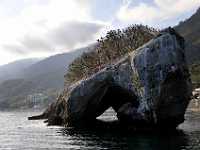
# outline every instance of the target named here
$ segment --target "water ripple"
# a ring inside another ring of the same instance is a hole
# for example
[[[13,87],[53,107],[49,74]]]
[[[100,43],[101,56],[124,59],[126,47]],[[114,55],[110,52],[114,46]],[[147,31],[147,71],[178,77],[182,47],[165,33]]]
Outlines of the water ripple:
[[[200,113],[188,111],[186,115],[186,121],[181,125],[179,127],[177,131],[172,133],[126,133],[122,131],[115,130],[109,131],[109,129],[105,130],[87,129],[79,130],[71,128],[53,127],[48,127],[41,121],[28,121],[27,117],[38,113],[36,112],[0,112],[0,150],[42,150],[51,149],[55,150],[70,149],[79,149],[83,150],[94,149],[116,149],[114,150],[121,149],[150,150],[200,150]],[[116,119],[115,115],[109,111],[99,118],[101,119],[110,120]]]

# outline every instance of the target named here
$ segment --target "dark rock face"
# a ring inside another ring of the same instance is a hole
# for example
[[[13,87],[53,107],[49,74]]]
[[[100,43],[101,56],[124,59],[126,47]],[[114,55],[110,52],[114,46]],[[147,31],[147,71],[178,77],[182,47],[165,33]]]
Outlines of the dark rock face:
[[[157,37],[131,53],[115,64],[104,69],[85,80],[83,80],[69,87],[66,87],[63,93],[59,98],[53,108],[48,109],[45,113],[51,115],[45,115],[48,120],[49,124],[57,124],[71,126],[77,126],[81,123],[90,123],[99,116],[107,109],[111,107],[117,112],[117,116],[120,122],[123,124],[135,126],[144,126],[175,127],[184,121],[184,115],[190,99],[192,90],[190,77],[185,58],[184,45],[184,39],[177,34],[173,29],[170,28],[163,32]]]

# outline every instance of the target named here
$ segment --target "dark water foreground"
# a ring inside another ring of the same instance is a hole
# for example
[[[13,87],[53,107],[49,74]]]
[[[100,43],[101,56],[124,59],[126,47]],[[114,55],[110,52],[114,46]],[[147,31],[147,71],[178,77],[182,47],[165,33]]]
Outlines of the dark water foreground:
[[[200,112],[196,109],[192,111],[190,109],[186,115],[186,121],[179,126],[178,130],[174,131],[166,132],[126,132],[123,130],[115,129],[117,130],[107,128],[103,126],[101,129],[97,130],[94,128],[80,130],[70,129],[65,129],[61,127],[48,127],[41,121],[28,121],[26,117],[33,115],[38,114],[38,112],[0,112],[0,149],[5,150],[21,150],[25,149],[27,150],[31,149],[37,150],[54,149],[52,150],[60,149],[82,149],[80,150],[89,149],[122,149],[145,150],[200,150]],[[111,120],[115,118],[112,112],[109,111],[102,116],[101,115],[101,119],[107,120]]]

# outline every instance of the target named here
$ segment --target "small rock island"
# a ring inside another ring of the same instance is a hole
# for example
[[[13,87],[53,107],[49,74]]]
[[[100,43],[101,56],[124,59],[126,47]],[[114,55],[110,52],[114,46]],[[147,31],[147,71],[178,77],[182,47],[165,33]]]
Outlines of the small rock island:
[[[48,125],[78,126],[81,124],[92,124],[93,121],[111,106],[117,114],[117,117],[120,123],[128,126],[141,127],[141,126],[148,127],[175,128],[184,121],[184,115],[191,98],[192,92],[192,86],[189,72],[185,56],[184,44],[184,40],[173,28],[168,28],[147,43],[125,56],[119,61],[112,65],[108,66],[86,79],[80,81],[70,86],[66,87],[61,95],[59,96],[57,101],[49,106],[44,113],[38,116],[29,117],[30,120],[35,119],[47,119]]]

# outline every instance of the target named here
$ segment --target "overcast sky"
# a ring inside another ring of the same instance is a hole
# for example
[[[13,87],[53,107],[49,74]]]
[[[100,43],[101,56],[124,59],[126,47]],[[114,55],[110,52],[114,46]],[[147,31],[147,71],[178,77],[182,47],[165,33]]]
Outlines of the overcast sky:
[[[0,0],[0,65],[5,64],[14,60],[33,57],[42,57],[60,53],[67,52],[76,48],[87,45],[96,41],[96,39],[105,34],[107,30],[126,27],[131,24],[141,23],[147,25],[158,28],[162,28],[176,25],[179,21],[184,20],[192,15],[200,5],[200,0]]]

